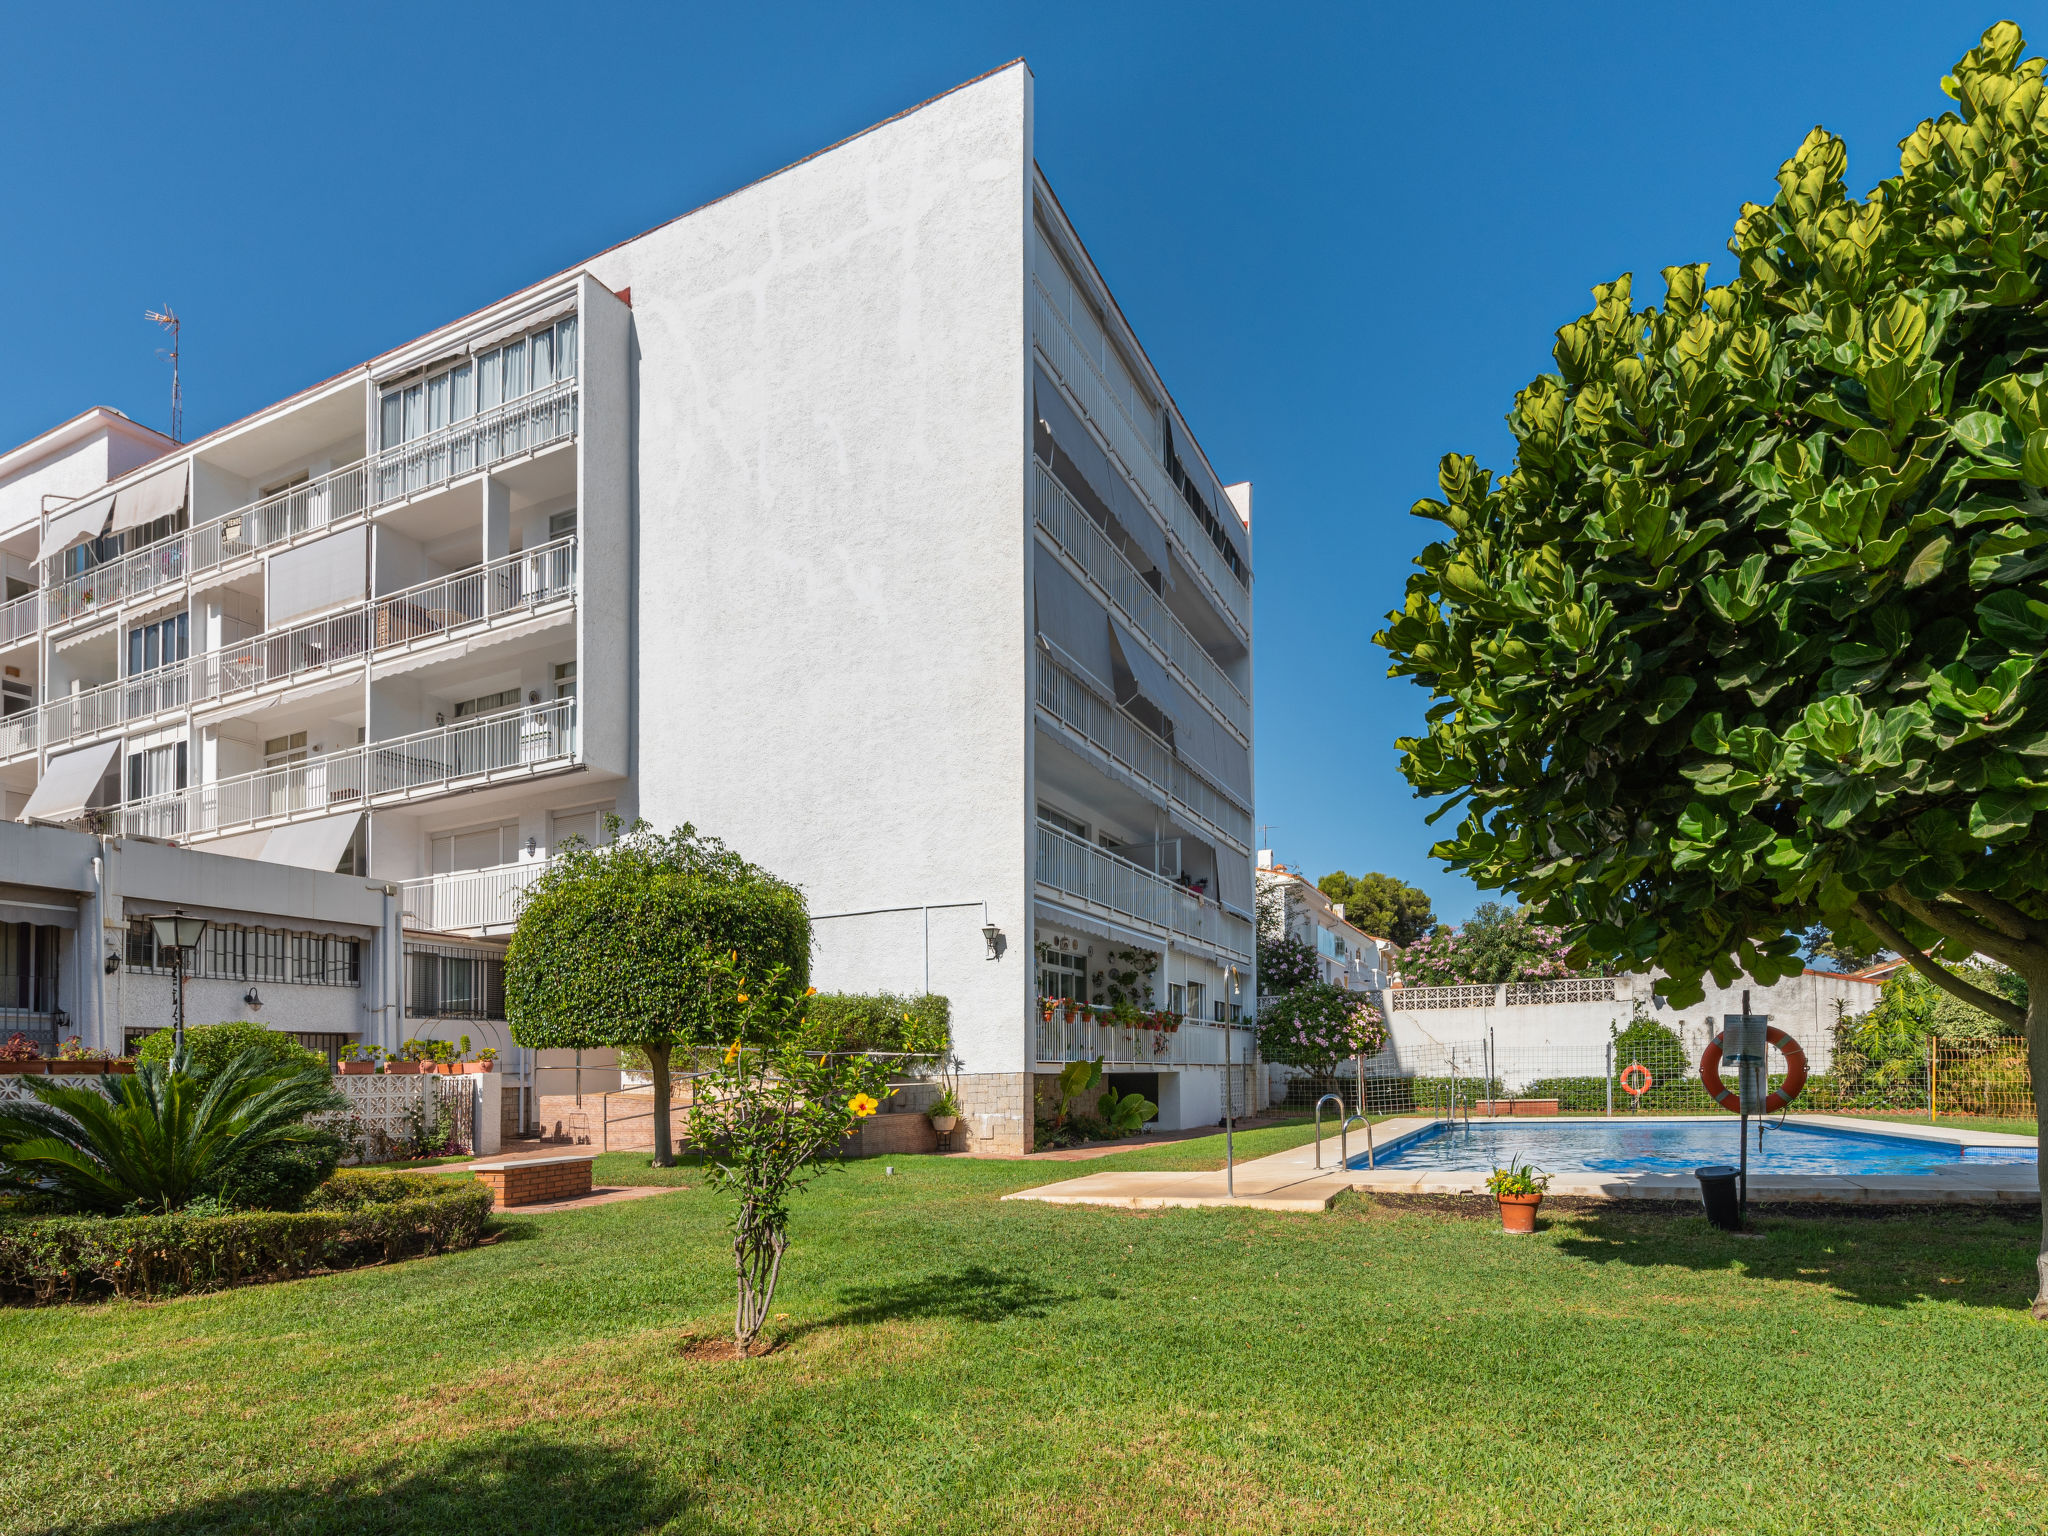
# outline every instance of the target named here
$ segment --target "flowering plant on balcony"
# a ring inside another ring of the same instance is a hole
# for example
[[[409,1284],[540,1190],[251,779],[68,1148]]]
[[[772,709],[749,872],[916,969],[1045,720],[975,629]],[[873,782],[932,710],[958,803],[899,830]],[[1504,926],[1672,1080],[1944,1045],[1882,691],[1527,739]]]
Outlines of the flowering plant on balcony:
[[[40,1059],[41,1053],[39,1045],[20,1032],[15,1032],[0,1047],[0,1060],[9,1061],[28,1061]]]
[[[74,1035],[61,1045],[57,1053],[57,1059],[68,1061],[97,1061],[110,1059],[109,1053],[83,1046],[80,1036]]]

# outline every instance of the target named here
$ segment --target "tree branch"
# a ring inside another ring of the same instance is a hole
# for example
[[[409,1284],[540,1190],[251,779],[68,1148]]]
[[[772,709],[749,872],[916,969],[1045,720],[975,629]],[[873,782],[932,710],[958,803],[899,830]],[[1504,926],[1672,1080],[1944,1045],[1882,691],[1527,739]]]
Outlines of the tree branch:
[[[1946,937],[1994,957],[2016,969],[2028,971],[2043,958],[2038,947],[2026,945],[1985,924],[1949,902],[1927,902],[1913,896],[1897,884],[1882,892],[1886,900]]]
[[[2048,942],[2048,926],[2001,899],[1984,892],[1958,889],[1949,893],[1950,899],[1969,907],[2017,941],[2036,943]]]
[[[2024,1028],[2026,1012],[2008,1000],[1985,991],[1964,981],[1910,942],[1900,929],[1883,916],[1874,897],[1866,895],[1856,899],[1853,910],[1871,930],[1933,984],[1961,1000],[1982,1010],[2009,1027]]]

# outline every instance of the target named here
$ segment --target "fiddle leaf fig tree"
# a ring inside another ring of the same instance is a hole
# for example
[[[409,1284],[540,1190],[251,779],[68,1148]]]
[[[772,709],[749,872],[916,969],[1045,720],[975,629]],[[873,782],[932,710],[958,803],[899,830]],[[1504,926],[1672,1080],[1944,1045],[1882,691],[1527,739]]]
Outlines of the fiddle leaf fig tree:
[[[524,898],[505,960],[505,1008],[514,1040],[524,1047],[562,1049],[629,1048],[646,1054],[653,1085],[654,1164],[667,1167],[674,1160],[670,1124],[672,1051],[722,1044],[725,1021],[714,981],[735,964],[760,975],[774,971],[801,993],[809,980],[810,928],[803,894],[687,824],[665,835],[640,822],[601,848],[570,847],[544,870]]]
[[[1593,289],[1594,308],[1556,333],[1555,366],[1515,398],[1513,469],[1497,478],[1456,454],[1440,464],[1441,495],[1414,509],[1444,526],[1378,641],[1434,695],[1426,735],[1401,742],[1407,777],[1462,818],[1436,853],[1484,887],[1512,890],[1571,939],[1574,960],[1664,971],[1663,995],[1683,1006],[1745,971],[1764,984],[1799,971],[1803,937],[1818,924],[1853,950],[1892,949],[1947,992],[2028,1033],[2037,1103],[2048,1081],[2048,318],[2048,96],[2016,25],[2000,22],[1941,82],[1956,106],[1902,141],[1898,171],[1859,200],[1845,190],[1845,144],[1816,128],[1778,172],[1775,199],[1743,207],[1732,237],[1734,281],[1708,288],[1704,264],[1665,268],[1662,305],[1638,306],[1627,274]],[[2026,1010],[1956,972],[1981,952],[2029,982]],[[2035,1314],[2048,1318],[2047,1226]]]

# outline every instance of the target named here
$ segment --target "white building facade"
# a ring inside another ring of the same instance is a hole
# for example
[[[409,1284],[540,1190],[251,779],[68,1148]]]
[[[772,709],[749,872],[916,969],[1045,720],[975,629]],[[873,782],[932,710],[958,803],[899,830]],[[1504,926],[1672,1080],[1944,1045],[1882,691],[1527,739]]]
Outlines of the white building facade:
[[[496,948],[533,873],[569,838],[596,839],[607,815],[695,825],[805,888],[816,920],[815,980],[822,988],[940,992],[951,998],[971,1149],[1011,1153],[1029,1145],[1037,1076],[1082,1053],[1153,1088],[1168,1125],[1207,1123],[1223,1112],[1226,1059],[1248,1062],[1252,969],[1250,488],[1216,476],[1034,163],[1031,74],[1019,62],[187,446],[170,444],[108,412],[89,413],[0,459],[0,662],[10,686],[0,730],[0,792],[9,816],[334,873],[393,890],[406,932],[403,1006],[361,1021],[376,1044],[490,1020]],[[1041,1004],[1134,963],[1176,1031],[1073,1025]]]
[[[1315,951],[1320,981],[1359,991],[1379,991],[1392,983],[1394,946],[1349,922],[1343,904],[1331,901],[1308,877],[1274,860],[1270,850],[1260,850],[1255,874],[1260,894],[1271,894],[1277,905],[1284,934]]]

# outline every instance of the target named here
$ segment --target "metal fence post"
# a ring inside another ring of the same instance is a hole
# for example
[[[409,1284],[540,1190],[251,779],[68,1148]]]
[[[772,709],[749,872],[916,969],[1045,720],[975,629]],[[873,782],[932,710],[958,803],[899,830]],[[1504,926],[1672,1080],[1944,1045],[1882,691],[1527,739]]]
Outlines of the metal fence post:
[[[1611,1118],[1613,1112],[1613,1099],[1614,1063],[1615,1059],[1614,1042],[1611,1037],[1605,1049],[1605,1114]]]

